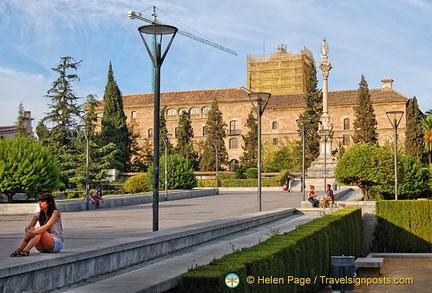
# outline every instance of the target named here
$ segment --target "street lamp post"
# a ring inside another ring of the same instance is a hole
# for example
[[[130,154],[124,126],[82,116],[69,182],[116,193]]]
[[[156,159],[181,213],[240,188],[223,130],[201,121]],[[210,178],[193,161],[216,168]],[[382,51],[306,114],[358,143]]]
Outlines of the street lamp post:
[[[403,111],[387,111],[386,114],[394,130],[394,163],[395,183],[395,188],[394,186],[395,192],[395,200],[398,200],[398,172],[397,151],[397,129],[400,123],[404,113]]]
[[[218,153],[219,143],[223,142],[219,139],[213,139],[213,143],[215,148],[215,158],[216,168],[215,166],[216,173],[215,178],[216,176],[216,194],[219,194],[218,177]]]
[[[303,193],[303,200],[306,201],[305,180],[305,144],[306,128],[306,124],[310,123],[310,120],[308,119],[297,119],[296,121],[299,126],[301,127],[302,139],[302,180],[301,184],[302,184],[301,188]]]
[[[152,61],[155,71],[155,80],[154,103],[154,161],[153,165],[154,169],[153,184],[153,231],[159,231],[159,162],[160,132],[160,75],[160,68],[174,39],[178,29],[174,26],[164,25],[154,23],[152,24],[139,27],[138,30],[149,55]],[[171,35],[171,38],[166,47],[164,52],[162,54],[161,45],[163,35]],[[144,36],[145,35],[151,35],[154,47],[154,54],[151,50]]]
[[[253,93],[253,92],[248,95],[253,107],[257,113],[258,123],[258,179],[258,183],[257,206],[257,212],[261,212],[262,209],[261,204],[261,143],[261,120],[262,116],[271,96],[270,93],[259,92]],[[254,103],[254,99],[256,99],[256,104]]]
[[[324,143],[324,176],[324,191],[326,190],[327,186],[327,145],[328,137],[331,135],[332,131],[333,130],[327,129],[320,129],[319,132],[320,136],[323,137]]]
[[[165,151],[165,172],[165,201],[167,201],[168,197],[168,147],[169,139],[171,136],[171,134],[165,133],[163,137],[164,141]]]
[[[90,190],[89,186],[90,182],[90,176],[89,172],[90,164],[89,152],[90,144],[90,140],[92,132],[92,128],[91,130],[92,125],[88,124],[84,124],[86,125],[79,125],[76,127],[84,127],[84,134],[86,142],[86,181],[85,186],[86,198],[85,196],[86,204],[86,210],[90,210],[90,194],[89,190]]]

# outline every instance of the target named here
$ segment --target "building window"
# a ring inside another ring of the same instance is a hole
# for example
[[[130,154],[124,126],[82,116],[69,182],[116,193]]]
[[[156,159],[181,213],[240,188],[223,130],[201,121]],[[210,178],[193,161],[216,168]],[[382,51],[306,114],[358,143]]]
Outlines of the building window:
[[[168,109],[167,112],[167,116],[175,116],[177,113],[176,109]]]
[[[180,116],[183,112],[187,112],[189,111],[185,108],[183,108],[179,110],[179,114]]]
[[[198,108],[191,108],[190,113],[192,115],[199,115],[200,113],[200,109]]]
[[[350,145],[350,136],[348,135],[343,135],[343,145]]]
[[[238,147],[238,140],[237,138],[233,138],[229,140],[229,149],[237,149]]]
[[[239,161],[235,159],[234,159],[230,161],[229,164],[229,171],[235,171],[235,169],[239,167]]]
[[[278,129],[278,122],[274,121],[273,123],[272,121],[272,129]]]
[[[344,121],[344,130],[350,129],[350,122],[349,118],[345,118]]]
[[[153,129],[151,128],[149,129],[148,130],[148,136],[149,138],[153,138]]]
[[[136,111],[132,111],[131,113],[131,117],[132,119],[136,119]]]
[[[276,145],[279,143],[278,140],[278,138],[273,138],[273,144]]]
[[[231,122],[230,120],[229,133],[231,135],[235,135],[239,134],[238,121],[236,120],[232,120]]]
[[[203,115],[204,114],[208,114],[208,112],[209,112],[211,108],[207,106],[208,107],[203,107],[202,110]]]
[[[175,137],[178,137],[179,127],[175,127]]]
[[[208,130],[207,126],[203,126],[202,130],[203,136],[207,136],[208,132]]]

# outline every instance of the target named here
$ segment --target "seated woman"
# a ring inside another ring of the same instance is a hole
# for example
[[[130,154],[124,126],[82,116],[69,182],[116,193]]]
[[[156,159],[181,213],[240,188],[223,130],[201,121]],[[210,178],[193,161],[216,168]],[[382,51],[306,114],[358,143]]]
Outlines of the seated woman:
[[[34,247],[41,252],[58,252],[62,249],[63,243],[63,232],[60,213],[55,204],[54,197],[50,194],[41,194],[39,198],[39,203],[40,211],[33,215],[32,219],[29,224],[25,229],[25,234],[24,238],[18,247],[10,256],[13,257],[18,257],[27,256],[30,254],[30,250]],[[35,227],[38,222],[39,222],[39,227]]]
[[[319,202],[316,198],[317,195],[316,195],[314,191],[315,191],[315,187],[312,185],[310,185],[310,191],[308,193],[308,201],[312,203],[312,205],[314,208],[319,207]]]
[[[323,198],[322,205],[323,208],[327,207],[328,202],[330,202],[334,203],[334,194],[331,188],[331,185],[329,184],[327,184],[326,188],[327,188],[326,192],[326,196]]]

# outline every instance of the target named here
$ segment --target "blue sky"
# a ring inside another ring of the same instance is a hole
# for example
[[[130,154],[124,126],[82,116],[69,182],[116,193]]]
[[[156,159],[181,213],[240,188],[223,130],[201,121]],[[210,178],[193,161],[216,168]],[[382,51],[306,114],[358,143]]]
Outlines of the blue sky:
[[[431,109],[432,83],[432,2],[425,0],[301,0],[220,0],[216,1],[200,0],[165,1],[117,0],[2,0],[0,4],[0,125],[13,125],[17,119],[19,102],[23,102],[25,110],[31,111],[35,120],[33,128],[48,110],[47,105],[50,100],[44,96],[58,76],[50,69],[57,66],[62,56],[70,56],[82,62],[77,72],[81,82],[73,83],[73,89],[77,95],[84,98],[89,94],[95,94],[102,100],[105,86],[109,62],[112,62],[115,78],[123,94],[130,94],[151,92],[151,62],[136,29],[145,23],[127,18],[128,11],[133,10],[150,18],[153,5],[159,8],[159,20],[208,39],[237,51],[237,57],[180,35],[176,37],[162,67],[161,91],[174,91],[246,86],[246,54],[272,53],[279,42],[286,43],[288,51],[296,53],[305,46],[313,52],[316,62],[320,61],[321,40],[326,39],[329,47],[329,60],[332,64],[329,80],[329,90],[357,89],[362,73],[371,88],[380,88],[382,79],[394,79],[394,89],[410,98],[417,96],[422,112]],[[320,89],[322,78],[319,70]]]

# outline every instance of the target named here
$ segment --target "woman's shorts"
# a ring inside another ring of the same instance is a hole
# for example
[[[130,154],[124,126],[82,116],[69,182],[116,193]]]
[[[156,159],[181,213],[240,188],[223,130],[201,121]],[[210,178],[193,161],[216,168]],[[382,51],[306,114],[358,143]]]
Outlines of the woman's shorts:
[[[49,251],[44,250],[44,251],[41,252],[48,253],[56,253],[61,251],[63,244],[63,243],[59,238],[55,237],[53,237],[54,239],[54,246],[53,250]]]

